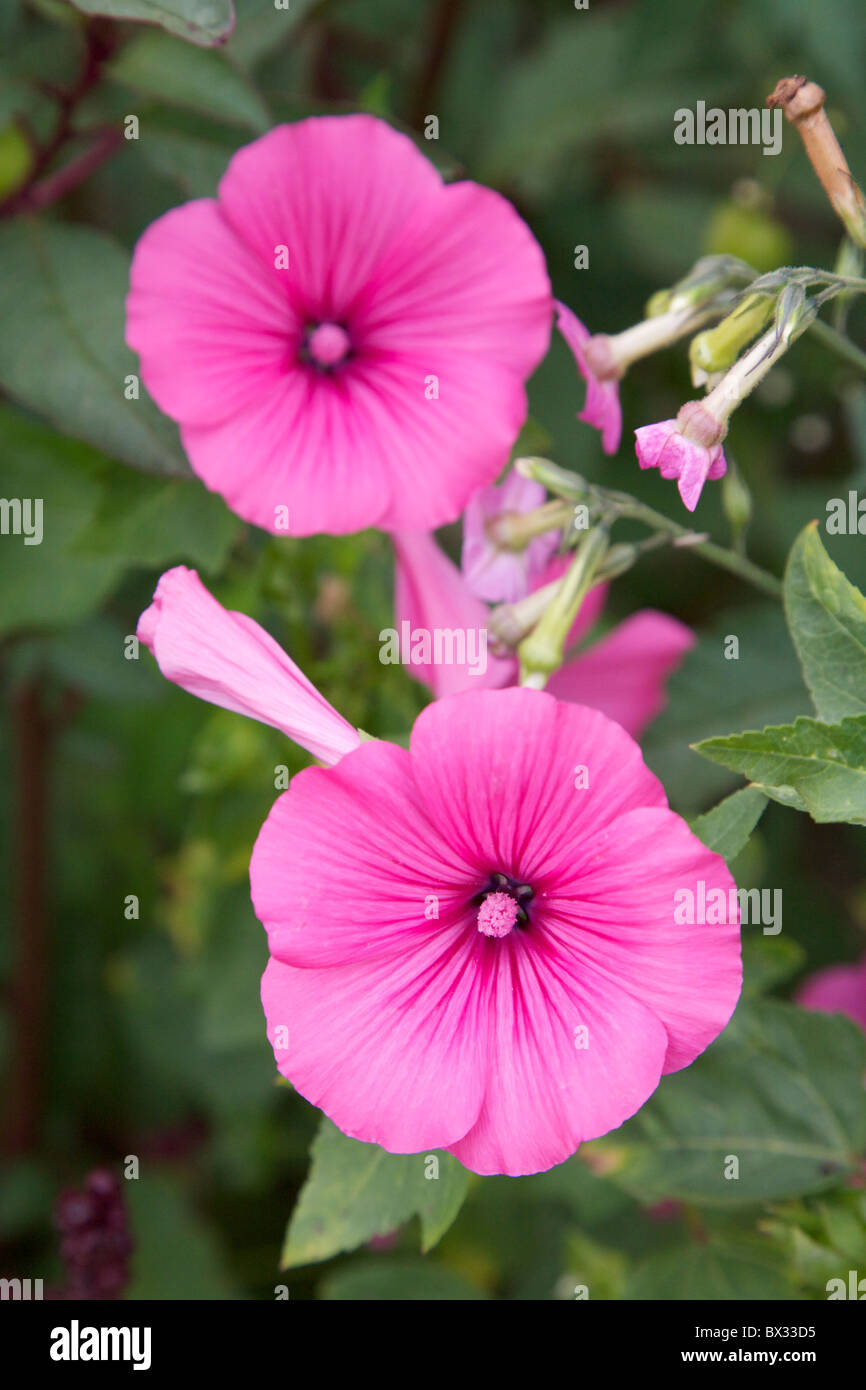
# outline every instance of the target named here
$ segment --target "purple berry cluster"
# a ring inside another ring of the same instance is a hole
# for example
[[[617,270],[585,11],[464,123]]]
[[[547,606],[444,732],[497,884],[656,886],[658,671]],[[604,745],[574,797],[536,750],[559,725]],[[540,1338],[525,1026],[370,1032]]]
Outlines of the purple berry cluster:
[[[120,1297],[129,1279],[129,1258],[132,1246],[121,1182],[108,1170],[100,1167],[89,1174],[82,1189],[67,1189],[58,1196],[55,1208],[55,1224],[61,1235],[61,1252],[67,1275],[66,1285],[53,1294],[58,1298],[72,1300],[112,1300]]]

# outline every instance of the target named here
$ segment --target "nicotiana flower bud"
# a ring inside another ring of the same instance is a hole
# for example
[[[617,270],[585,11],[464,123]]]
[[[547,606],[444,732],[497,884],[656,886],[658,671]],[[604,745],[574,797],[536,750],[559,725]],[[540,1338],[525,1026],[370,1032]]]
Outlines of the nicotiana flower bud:
[[[735,361],[742,349],[756,337],[773,317],[776,300],[774,295],[757,293],[746,296],[742,303],[718,324],[699,333],[691,341],[689,352],[693,385],[705,385],[715,375],[725,372]]]
[[[152,603],[139,619],[137,637],[151,650],[164,676],[190,693],[219,706],[272,725],[328,766],[359,745],[359,734],[331,706],[269,634],[246,615],[225,610],[203,586],[196,572],[179,565],[163,574],[157,586]]]
[[[688,402],[681,408],[676,418],[641,427],[635,431],[637,456],[641,468],[658,467],[663,477],[677,479],[679,491],[685,505],[691,512],[696,508],[705,480],[723,477],[727,466],[722,446],[733,410],[750,394],[797,337],[809,326],[816,313],[815,303],[806,297],[800,285],[791,283],[783,289],[777,304],[774,324],[729,370],[703,401]]]
[[[719,315],[718,303],[711,307],[701,296],[696,304],[686,296],[685,302],[654,315],[616,335],[591,335],[585,326],[565,305],[557,303],[557,326],[574,354],[578,370],[587,385],[586,405],[577,417],[601,431],[603,450],[609,454],[615,453],[620,443],[622,421],[618,383],[632,363],[670,345]]]

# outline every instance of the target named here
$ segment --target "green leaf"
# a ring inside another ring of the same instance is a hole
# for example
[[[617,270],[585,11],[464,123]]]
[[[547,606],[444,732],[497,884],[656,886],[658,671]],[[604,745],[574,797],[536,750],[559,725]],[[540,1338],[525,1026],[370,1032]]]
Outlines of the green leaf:
[[[229,54],[248,68],[269,57],[291,38],[296,27],[321,0],[291,0],[288,8],[276,9],[275,0],[243,0],[238,12],[236,25],[228,47]]]
[[[797,942],[783,936],[770,936],[749,934],[743,936],[742,944],[743,950],[744,992],[750,996],[762,994],[794,976],[802,969],[806,955],[804,948]]]
[[[212,573],[221,568],[239,528],[238,521],[219,496],[208,491],[196,480],[173,480],[166,482],[132,472],[112,470],[111,485],[98,512],[77,541],[76,549],[90,556],[111,555],[128,566],[154,567],[182,561]]]
[[[866,824],[866,714],[830,725],[805,717],[798,718],[793,725],[778,726],[708,740],[696,745],[696,750],[708,758],[744,775],[762,792],[785,805],[806,811],[819,823],[843,821],[856,824]]]
[[[785,575],[785,605],[789,626],[818,715],[823,720],[834,723],[848,716],[866,713],[866,599],[831,560],[820,539],[815,521],[800,534],[791,551]]]
[[[731,773],[700,760],[689,747],[701,740],[726,733],[732,728],[756,728],[792,720],[802,712],[807,699],[800,670],[780,605],[764,603],[723,613],[698,641],[668,683],[668,704],[642,740],[646,761],[662,781],[673,803],[679,808],[697,810],[733,789]],[[731,635],[738,637],[739,658],[725,659],[726,638]]]
[[[191,473],[174,426],[161,414],[143,390],[138,400],[125,399],[125,377],[137,373],[137,360],[124,343],[124,302],[129,280],[129,256],[110,237],[89,228],[19,219],[0,229],[0,255],[5,267],[0,283],[0,384],[11,396],[52,421],[61,431],[90,443],[107,454],[144,471],[181,476]]]
[[[736,858],[745,845],[761,816],[767,803],[767,796],[756,788],[748,787],[735,792],[710,811],[692,821],[689,826],[707,848],[720,855],[729,862]]]
[[[155,24],[196,44],[207,46],[221,43],[232,33],[235,18],[232,0],[71,0],[75,7],[86,14],[106,16],[117,20],[146,22]]]
[[[148,32],[141,35],[121,50],[106,69],[107,75],[116,81],[148,97],[173,105],[187,107],[218,119],[243,126],[258,134],[267,130],[272,121],[268,109],[246,76],[221,52],[204,49],[192,49],[159,32]]]
[[[149,131],[147,140],[142,142],[141,153],[151,168],[177,185],[186,198],[213,197],[234,151],[230,147],[181,132],[153,128]]]
[[[291,1218],[282,1255],[281,1267],[293,1267],[326,1259],[339,1252],[354,1249],[374,1236],[390,1234],[416,1214],[420,1217],[424,1252],[434,1246],[452,1223],[466,1195],[469,1175],[451,1155],[438,1152],[439,1178],[425,1178],[428,1155],[393,1155],[376,1145],[359,1142],[344,1135],[325,1117],[311,1149],[311,1169]]]
[[[439,1264],[429,1260],[404,1258],[397,1260],[373,1259],[357,1262],[324,1281],[319,1295],[326,1300],[353,1301],[472,1301],[485,1299],[487,1295],[466,1279]]]
[[[866,1100],[862,1080],[866,1064],[866,1036],[846,1017],[803,1010],[774,1000],[742,1001],[726,1030],[690,1068],[663,1079],[656,1093],[637,1115],[617,1133],[626,1146],[621,1167],[610,1174],[645,1203],[672,1196],[721,1208],[777,1200],[832,1188],[858,1166],[866,1141]],[[739,1177],[723,1176],[731,1155],[739,1161]]]
[[[76,543],[102,502],[105,460],[84,445],[64,439],[7,407],[0,407],[0,422],[5,448],[3,486],[5,498],[29,499],[42,502],[42,543],[27,545],[23,535],[7,534],[0,545],[0,636],[21,628],[58,626],[89,614],[101,601],[116,579],[117,565],[112,555],[87,557],[76,552]]]
[[[725,1244],[692,1246],[677,1247],[652,1256],[637,1267],[627,1284],[622,1296],[626,1300],[792,1300],[798,1297],[797,1289],[777,1264],[750,1251],[736,1249]],[[714,1350],[728,1350],[724,1343],[709,1340],[706,1345]]]

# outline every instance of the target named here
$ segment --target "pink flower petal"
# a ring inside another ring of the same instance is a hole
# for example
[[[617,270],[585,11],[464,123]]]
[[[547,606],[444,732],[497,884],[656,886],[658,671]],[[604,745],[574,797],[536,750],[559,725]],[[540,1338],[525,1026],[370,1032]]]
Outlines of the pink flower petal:
[[[585,843],[570,875],[564,870],[545,907],[545,926],[563,949],[568,948],[577,971],[594,979],[599,972],[645,1003],[666,1027],[669,1041],[663,1070],[667,1073],[689,1065],[725,1027],[736,1005],[742,982],[737,898],[728,896],[736,886],[722,858],[706,849],[681,818],[665,808],[640,808],[626,813]],[[707,893],[719,888],[724,895],[725,922],[685,925],[675,922],[676,893],[686,889],[697,897],[701,880]]]
[[[332,769],[310,768],[294,776],[290,789],[276,801],[257,839],[250,867],[253,904],[268,933],[271,953],[285,963],[307,968],[348,964],[393,955],[425,945],[432,936],[455,940],[455,925],[466,918],[466,899],[478,889],[463,860],[449,848],[416,799],[407,750],[372,740]],[[435,896],[435,917],[428,905],[429,895]]]
[[[289,255],[289,273],[283,272],[295,310],[301,317],[340,322],[392,243],[402,236],[407,218],[416,207],[434,205],[444,192],[441,176],[408,137],[372,115],[356,114],[345,116],[316,116],[277,128],[237,151],[219,185],[219,205],[238,238],[262,261],[273,266],[276,246],[286,245]]]
[[[490,983],[489,1081],[479,1119],[466,1136],[448,1148],[463,1164],[478,1173],[521,1175],[545,1170],[569,1157],[581,1142],[615,1129],[641,1106],[659,1083],[667,1040],[664,1027],[647,1006],[600,973],[590,979],[576,968],[575,958],[552,941],[530,952],[513,936],[497,944],[498,968]],[[576,1047],[580,1028],[586,1029],[587,1047]]]
[[[694,633],[683,624],[666,615],[648,610],[633,614],[610,633],[551,676],[546,689],[560,699],[591,706],[618,722],[636,739],[650,722],[660,713],[666,702],[665,682],[695,643]]]
[[[454,519],[473,490],[500,470],[525,415],[525,393],[511,372],[490,362],[452,352],[443,360],[431,352],[423,362],[402,359],[352,362],[345,371],[322,377],[301,371],[285,375],[276,388],[232,419],[213,426],[182,427],[182,438],[199,475],[243,518],[273,531],[276,507],[288,507],[289,533],[300,536],[326,529],[334,535],[378,525],[387,529],[431,529]],[[440,396],[427,399],[425,385],[428,373],[438,377]]]
[[[262,979],[262,1001],[278,1068],[305,1098],[322,1109],[344,1133],[398,1153],[412,1153],[446,1145],[461,1137],[477,1118],[484,1090],[488,1025],[481,982],[483,938],[468,933],[458,942],[432,936],[409,952],[327,969],[296,968],[271,958]]]
[[[279,385],[303,327],[289,300],[285,279],[270,264],[257,260],[235,236],[213,201],[202,199],[172,210],[148,227],[137,244],[132,261],[130,291],[128,295],[126,341],[142,358],[142,375],[151,394],[164,412],[189,424],[215,424],[228,419]]]
[[[800,987],[796,996],[797,1002],[804,1008],[832,1013],[843,1013],[866,1031],[866,955],[857,964],[826,967],[807,978]]]
[[[489,602],[514,602],[525,596],[539,578],[557,545],[559,533],[555,530],[535,538],[522,551],[508,551],[491,542],[486,528],[489,521],[503,513],[511,512],[521,514],[537,509],[546,502],[547,492],[541,484],[523,477],[512,469],[501,484],[479,489],[468,501],[463,518],[462,572],[468,586],[476,596]]]
[[[604,452],[610,455],[617,451],[621,440],[622,420],[618,381],[614,379],[599,380],[592,372],[587,363],[585,348],[592,336],[583,324],[567,306],[556,301],[557,327],[573,353],[580,374],[588,385],[585,407],[578,415],[578,419],[598,429],[602,435],[602,445]]]
[[[644,764],[638,747],[625,731],[596,711],[559,702],[545,692],[514,688],[506,690],[469,693],[430,705],[416,720],[410,744],[415,779],[424,807],[458,855],[487,872],[500,871],[511,875],[519,882],[535,882],[541,892],[555,877],[558,866],[573,857],[573,842],[592,829],[593,833],[636,806],[667,805],[662,786]],[[588,771],[589,787],[576,788],[584,767]]]
[[[333,763],[360,744],[359,734],[330,705],[266,631],[245,615],[225,610],[206,590],[195,571],[179,566],[162,574],[151,605],[140,617],[136,634],[152,652],[164,676],[198,698],[273,726],[324,762]]]
[[[395,621],[398,634],[407,621],[411,632],[425,632],[461,630],[465,633],[487,633],[484,670],[480,670],[480,660],[473,663],[424,665],[413,662],[405,667],[409,674],[429,687],[437,697],[467,690],[501,686],[516,678],[517,663],[513,658],[497,658],[489,649],[492,636],[488,630],[488,609],[470,590],[461,573],[428,532],[400,532],[392,535],[397,559],[395,581]],[[475,637],[471,648],[467,637],[465,649],[479,657],[481,638]]]

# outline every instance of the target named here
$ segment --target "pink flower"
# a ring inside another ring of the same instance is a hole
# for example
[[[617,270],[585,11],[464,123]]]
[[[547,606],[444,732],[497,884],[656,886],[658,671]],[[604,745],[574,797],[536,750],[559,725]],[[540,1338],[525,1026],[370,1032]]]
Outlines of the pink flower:
[[[312,118],[277,128],[234,154],[215,199],[199,199],[167,213],[147,228],[134,253],[128,303],[127,342],[140,354],[142,377],[161,409],[177,421],[194,471],[242,517],[270,531],[347,533],[371,526],[429,528],[456,519],[472,491],[498,475],[526,414],[524,382],[547,349],[553,305],[542,252],[523,221],[500,195],[467,181],[447,186],[410,139],[370,115]]]
[[[618,364],[606,347],[608,339],[603,335],[592,336],[586,327],[566,305],[556,302],[557,326],[574,355],[579,372],[587,384],[586,404],[583,411],[578,414],[578,419],[591,425],[601,432],[604,452],[610,455],[617,451],[621,439],[622,421],[618,382],[622,372]]]
[[[559,532],[553,530],[536,537],[521,551],[510,550],[499,545],[490,537],[488,524],[504,513],[526,513],[542,506],[548,496],[542,484],[523,477],[512,469],[501,484],[480,489],[469,499],[463,517],[462,571],[469,589],[478,597],[493,602],[513,602],[523,597],[541,574],[556,548]]]
[[[136,636],[154,654],[163,676],[203,700],[274,726],[323,762],[331,764],[360,744],[359,734],[332,708],[295,664],[261,626],[241,613],[226,611],[203,586],[196,572],[179,565],[163,574],[157,586],[151,606],[140,616]]]
[[[665,704],[665,682],[694,643],[694,634],[682,623],[655,610],[642,610],[625,620],[586,651],[566,663],[548,682],[547,691],[564,700],[588,705],[607,714],[637,738]],[[514,656],[499,657],[489,652],[494,636],[489,630],[489,612],[469,588],[463,576],[429,533],[397,533],[393,538],[397,558],[395,600],[396,621],[411,631],[449,630],[488,631],[486,672],[473,672],[469,664],[407,664],[407,672],[429,687],[437,697],[480,688],[498,688],[518,682],[518,662]],[[601,614],[608,589],[602,584],[588,593],[565,645],[573,646],[585,637]],[[535,581],[534,589],[563,575],[570,558],[556,557]]]
[[[596,711],[561,703],[545,692],[515,689],[462,694],[433,703],[416,720],[409,751],[378,741],[366,742],[331,769],[307,768],[276,802],[256,842],[251,865],[252,902],[267,931],[271,956],[261,987],[269,1034],[280,1071],[347,1134],[398,1153],[444,1148],[477,1173],[531,1174],[563,1161],[584,1141],[617,1127],[646,1101],[664,1074],[689,1065],[725,1027],[738,998],[741,980],[738,926],[674,925],[675,893],[700,880],[728,894],[733,881],[722,859],[708,851],[673,812],[628,733]]]
[[[832,966],[821,970],[806,979],[797,992],[797,1002],[805,1008],[832,1013],[843,1013],[866,1031],[866,954],[858,963]]]
[[[690,402],[681,409],[676,418],[642,427],[635,431],[637,456],[641,469],[657,467],[665,479],[678,478],[678,489],[683,502],[689,511],[694,511],[706,480],[719,478],[725,474],[727,466],[721,442],[727,428],[719,424],[700,402]]]

